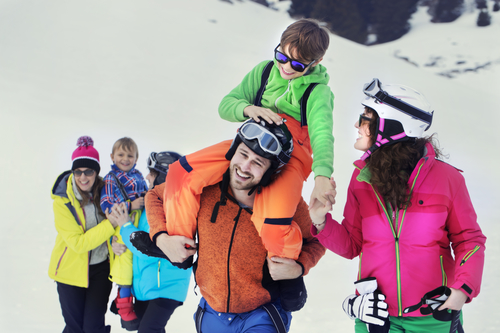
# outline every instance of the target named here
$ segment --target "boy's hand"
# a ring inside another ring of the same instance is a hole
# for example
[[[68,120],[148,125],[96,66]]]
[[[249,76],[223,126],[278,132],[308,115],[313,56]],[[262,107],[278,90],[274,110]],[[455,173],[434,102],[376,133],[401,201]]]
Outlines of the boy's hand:
[[[117,236],[113,236],[112,241],[112,249],[114,253],[114,254],[119,256],[123,254],[127,249],[127,248],[125,244],[118,243],[118,238]]]
[[[319,200],[325,206],[328,200],[332,205],[335,204],[335,198],[337,193],[336,190],[336,184],[333,178],[329,179],[323,176],[317,176],[315,179],[315,184],[310,200],[310,206],[314,205],[316,200]]]
[[[266,121],[268,123],[273,123],[277,125],[279,125],[283,124],[283,120],[281,116],[278,114],[269,109],[260,107],[254,105],[250,105],[245,108],[243,113],[245,114],[243,115],[251,118],[255,120],[253,121],[260,122],[260,120],[262,120]]]
[[[136,210],[141,209],[144,207],[144,197],[140,197],[131,202],[131,206],[132,210]]]

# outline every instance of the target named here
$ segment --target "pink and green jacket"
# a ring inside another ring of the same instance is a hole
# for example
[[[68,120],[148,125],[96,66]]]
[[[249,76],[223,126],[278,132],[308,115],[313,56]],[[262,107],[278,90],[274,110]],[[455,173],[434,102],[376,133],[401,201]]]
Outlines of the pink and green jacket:
[[[479,294],[483,270],[485,245],[486,238],[480,228],[463,177],[459,171],[450,165],[436,159],[432,145],[428,144],[426,154],[418,163],[409,180],[411,191],[411,206],[404,210],[392,211],[370,183],[371,175],[369,169],[362,160],[355,161],[355,167],[348,190],[348,197],[344,212],[344,219],[340,225],[327,214],[326,227],[318,234],[313,226],[312,232],[324,246],[337,254],[349,259],[359,257],[359,268],[358,279],[376,276],[379,288],[386,297],[390,316],[421,316],[420,311],[403,314],[405,308],[419,303],[424,294],[442,285],[462,290],[469,297],[468,302]]]

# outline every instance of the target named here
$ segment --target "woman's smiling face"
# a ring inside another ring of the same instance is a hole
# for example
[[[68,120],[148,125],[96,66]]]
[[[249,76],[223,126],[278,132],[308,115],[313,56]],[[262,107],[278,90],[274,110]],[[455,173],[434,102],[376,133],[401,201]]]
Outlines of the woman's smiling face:
[[[358,137],[354,145],[355,149],[365,152],[370,148],[372,144],[370,136],[370,132],[369,129],[370,123],[369,119],[371,119],[372,115],[370,111],[365,108],[364,112],[360,116],[359,120],[357,120],[355,124],[355,128],[358,129]]]

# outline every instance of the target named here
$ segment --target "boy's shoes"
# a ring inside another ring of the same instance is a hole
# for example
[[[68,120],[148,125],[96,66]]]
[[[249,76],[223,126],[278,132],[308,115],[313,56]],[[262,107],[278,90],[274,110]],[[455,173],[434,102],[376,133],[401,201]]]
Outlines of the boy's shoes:
[[[123,328],[129,331],[133,331],[138,330],[140,322],[134,311],[133,296],[122,298],[120,297],[119,292],[117,296],[110,307],[110,311],[116,314],[119,314],[121,318],[121,324]]]
[[[180,263],[170,261],[170,260],[156,244],[150,239],[149,233],[142,231],[136,231],[130,234],[130,241],[135,248],[142,253],[148,256],[152,257],[156,257],[166,259],[174,266],[183,269],[187,269],[193,266],[193,256],[188,257],[184,262]]]
[[[280,299],[282,307],[286,311],[297,311],[301,309],[305,305],[307,297],[307,293],[303,278],[302,276],[295,279],[285,280],[279,280]]]

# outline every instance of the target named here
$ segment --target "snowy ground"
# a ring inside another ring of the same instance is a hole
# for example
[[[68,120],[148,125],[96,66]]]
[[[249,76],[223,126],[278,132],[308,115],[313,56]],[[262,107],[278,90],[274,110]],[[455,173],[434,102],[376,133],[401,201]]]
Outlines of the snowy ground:
[[[219,101],[259,60],[270,59],[282,31],[292,20],[282,12],[270,10],[249,1],[187,0],[119,0],[100,1],[32,0],[0,0],[0,141],[3,145],[0,200],[4,223],[0,238],[1,264],[0,330],[7,333],[56,332],[64,328],[55,283],[47,277],[48,262],[55,238],[50,190],[57,175],[71,166],[70,156],[80,135],[92,136],[101,155],[102,175],[109,171],[111,145],[121,136],[132,136],[138,144],[140,152],[138,168],[146,173],[145,160],[150,151],[175,150],[185,154],[233,136],[238,125],[222,121],[216,112]],[[438,133],[442,148],[449,156],[448,162],[463,170],[483,231],[488,237],[482,293],[472,303],[465,306],[465,332],[497,332],[500,328],[500,319],[492,314],[500,296],[496,283],[500,275],[499,260],[499,175],[493,167],[498,160],[496,150],[499,143],[496,126],[500,121],[494,100],[500,87],[497,64],[451,79],[436,74],[423,65],[433,53],[444,58],[453,57],[456,44],[464,46],[460,52],[471,64],[498,59],[497,37],[500,29],[500,13],[492,13],[493,25],[482,29],[474,27],[475,17],[466,15],[451,25],[431,26],[422,19],[421,12],[414,30],[397,42],[368,48],[334,36],[324,62],[332,78],[330,85],[335,94],[335,172],[339,193],[333,214],[340,220],[353,161],[361,155],[352,148],[356,133],[353,126],[359,112],[362,84],[377,76],[383,82],[402,83],[423,91],[436,109],[432,130]],[[340,302],[353,291],[352,284],[356,277],[357,260],[349,261],[328,253],[306,278],[309,294],[306,308],[294,315],[291,332],[322,331],[351,332],[353,323],[342,312]],[[199,298],[191,290],[185,305],[176,312],[167,326],[170,332],[194,332],[192,316]],[[122,332],[117,315],[107,314],[113,332]],[[394,50],[418,63],[418,67],[394,57]],[[309,182],[303,189],[307,199],[312,188]]]

